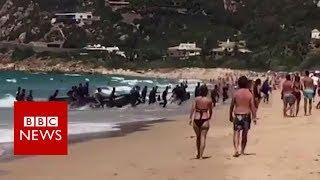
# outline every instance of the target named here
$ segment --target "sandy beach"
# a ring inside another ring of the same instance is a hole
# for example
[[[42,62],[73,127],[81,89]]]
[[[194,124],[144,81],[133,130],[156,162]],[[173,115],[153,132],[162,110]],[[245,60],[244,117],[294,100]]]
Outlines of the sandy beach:
[[[122,180],[126,179],[137,180],[144,179],[167,180],[190,180],[199,179],[204,180],[221,179],[230,180],[236,179],[243,180],[282,180],[286,179],[297,180],[320,180],[320,146],[318,137],[320,121],[320,111],[314,110],[312,116],[304,117],[302,110],[299,117],[284,119],[281,113],[280,95],[278,91],[272,94],[272,99],[269,104],[262,104],[258,114],[260,118],[257,125],[251,129],[247,151],[251,155],[232,158],[233,149],[232,144],[232,127],[227,118],[228,106],[221,106],[216,109],[208,136],[205,154],[209,158],[202,160],[194,160],[195,150],[195,142],[193,130],[188,124],[186,116],[170,118],[174,121],[158,123],[135,132],[124,136],[91,140],[86,142],[70,144],[68,156],[37,156],[21,158],[6,162],[0,162],[0,180],[7,180],[54,180],[58,179],[63,180],[111,179]]]

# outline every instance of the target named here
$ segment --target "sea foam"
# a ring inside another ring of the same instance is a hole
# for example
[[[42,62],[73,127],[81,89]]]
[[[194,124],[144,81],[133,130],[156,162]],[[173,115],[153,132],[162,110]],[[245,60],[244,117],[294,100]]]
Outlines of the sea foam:
[[[14,78],[10,79],[6,79],[7,82],[16,83],[18,81]]]
[[[9,94],[5,94],[4,96],[0,98],[0,108],[14,107],[13,106],[15,100],[15,97],[13,95]]]

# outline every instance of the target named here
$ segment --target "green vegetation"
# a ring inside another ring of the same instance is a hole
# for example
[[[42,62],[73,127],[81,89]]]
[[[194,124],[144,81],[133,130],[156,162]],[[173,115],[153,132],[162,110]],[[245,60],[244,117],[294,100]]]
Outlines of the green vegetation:
[[[99,43],[106,46],[118,45],[130,57],[126,60],[113,55],[97,54],[89,54],[88,60],[75,54],[71,56],[85,62],[115,68],[143,69],[165,67],[217,67],[248,68],[258,70],[272,69],[277,70],[293,70],[320,67],[320,55],[309,56],[310,31],[315,28],[320,29],[320,10],[312,0],[261,0],[239,1],[244,3],[239,5],[235,13],[228,12],[224,8],[223,0],[131,0],[128,8],[115,11],[105,5],[105,0],[34,0],[38,4],[30,17],[32,21],[23,25],[20,29],[10,34],[11,40],[15,39],[23,32],[27,32],[27,42],[41,39],[50,28],[50,20],[52,12],[71,11],[91,11],[96,15],[101,17],[101,21],[82,27],[67,26],[62,29],[67,37],[65,47],[81,48],[88,43]],[[210,54],[210,50],[217,46],[217,40],[224,40],[228,38],[235,40],[246,40],[248,48],[254,52],[248,56],[227,57],[217,60],[213,60]],[[182,42],[195,42],[203,49],[201,57],[193,58],[186,60],[163,59],[168,47],[177,45]],[[134,25],[124,23],[121,14],[134,12],[139,13],[143,19],[135,19]],[[24,7],[29,3],[15,0],[16,5]],[[30,33],[33,27],[39,27],[40,33],[34,34]],[[18,52],[12,54],[20,59],[27,56],[20,55],[25,53]],[[180,13],[175,10],[176,7],[186,9],[186,13]],[[68,55],[63,54],[61,56],[70,59]],[[138,55],[137,59],[132,58],[134,54]],[[44,21],[44,14],[49,17]]]

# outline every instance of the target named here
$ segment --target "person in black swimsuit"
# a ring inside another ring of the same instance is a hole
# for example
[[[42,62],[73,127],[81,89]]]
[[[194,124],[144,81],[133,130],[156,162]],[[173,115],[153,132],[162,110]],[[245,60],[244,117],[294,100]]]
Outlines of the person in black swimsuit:
[[[203,153],[205,148],[206,138],[207,133],[209,129],[209,120],[211,119],[212,115],[213,104],[211,98],[207,97],[208,93],[208,89],[205,85],[201,85],[199,89],[199,95],[195,100],[192,106],[191,112],[190,115],[190,120],[189,124],[192,125],[193,123],[193,128],[195,132],[197,139],[196,138],[197,152],[197,159],[202,159],[203,157]]]
[[[293,86],[293,90],[292,94],[295,96],[296,100],[296,111],[295,116],[297,116],[299,112],[300,103],[302,95],[301,91],[302,89],[302,84],[300,78],[299,74],[298,76],[297,74],[294,78]]]
[[[258,108],[259,105],[262,98],[261,95],[261,79],[256,79],[256,80],[253,87],[254,103],[256,108]]]
[[[217,102],[218,102],[219,98],[219,92],[218,85],[215,85],[213,90],[211,92],[211,98],[213,102],[214,107],[215,107]]]

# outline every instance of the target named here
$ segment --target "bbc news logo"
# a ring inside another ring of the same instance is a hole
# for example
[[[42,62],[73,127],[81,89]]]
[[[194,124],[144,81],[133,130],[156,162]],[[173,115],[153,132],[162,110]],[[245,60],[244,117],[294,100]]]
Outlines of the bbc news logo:
[[[27,129],[25,130],[20,130],[19,137],[20,140],[36,141],[40,139],[41,140],[50,140],[55,139],[53,140],[62,141],[61,130],[51,130],[53,131],[47,130],[49,129],[43,131],[43,130],[34,129],[34,130]],[[30,117],[24,117],[24,127],[58,127],[58,118],[57,116],[53,117],[32,117],[28,116]]]
[[[67,144],[68,146],[67,127],[67,102],[15,102],[14,107],[14,155],[65,155],[68,153]]]

